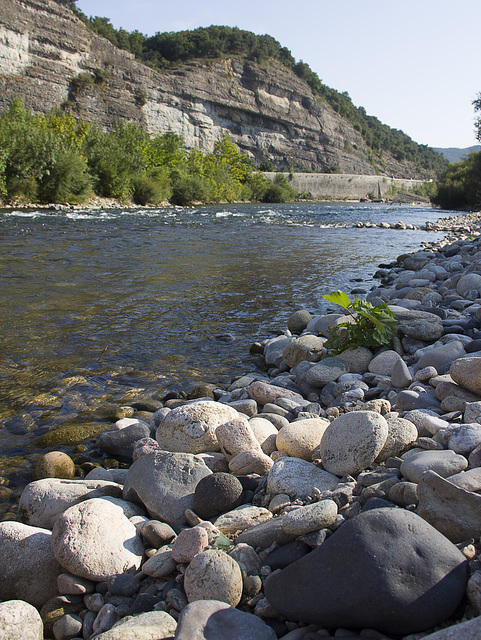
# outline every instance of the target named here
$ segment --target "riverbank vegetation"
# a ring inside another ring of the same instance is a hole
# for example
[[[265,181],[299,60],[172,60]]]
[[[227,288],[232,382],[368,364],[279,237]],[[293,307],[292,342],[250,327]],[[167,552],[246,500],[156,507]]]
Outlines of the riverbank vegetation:
[[[45,115],[34,114],[17,99],[11,103],[9,109],[0,115],[0,197],[4,202],[35,203],[83,203],[93,195],[144,205],[169,201],[174,204],[187,205],[196,202],[212,203],[219,202],[250,201],[282,202],[295,199],[297,192],[290,187],[288,179],[280,174],[273,184],[227,136],[218,141],[211,153],[203,154],[196,150],[185,151],[182,137],[169,131],[155,137],[133,123],[118,122],[109,133],[59,110]]]
[[[402,131],[390,127],[380,122],[376,117],[368,115],[363,107],[356,107],[347,92],[340,92],[324,84],[317,74],[302,60],[296,61],[290,50],[268,35],[259,35],[234,27],[215,25],[177,32],[158,32],[149,38],[138,31],[129,32],[122,28],[116,29],[106,17],[88,17],[75,6],[76,0],[56,0],[60,4],[67,6],[93,31],[113,43],[116,47],[131,52],[137,60],[157,70],[196,59],[216,59],[226,57],[239,56],[261,63],[272,59],[279,62],[308,84],[314,94],[320,99],[328,103],[336,112],[349,121],[362,136],[366,144],[375,154],[390,153],[400,162],[409,162],[438,176],[447,168],[447,161],[438,153],[426,145],[418,144]]]
[[[441,178],[437,186],[437,192],[432,198],[432,202],[446,209],[477,209],[481,208],[481,152],[472,152],[467,159],[451,164]],[[476,138],[481,143],[481,93],[473,102],[474,109],[478,116],[476,123]]]

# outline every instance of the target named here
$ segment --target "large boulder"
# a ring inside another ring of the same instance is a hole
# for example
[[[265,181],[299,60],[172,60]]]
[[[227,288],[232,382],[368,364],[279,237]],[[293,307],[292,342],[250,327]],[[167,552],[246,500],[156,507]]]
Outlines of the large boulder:
[[[241,611],[223,602],[216,600],[200,600],[191,603],[181,611],[175,636],[176,640],[235,640],[276,640],[277,636],[273,629],[258,617],[249,613]]]
[[[144,505],[152,518],[167,522],[171,526],[177,528],[186,524],[185,511],[193,508],[194,496],[195,489],[199,481],[212,473],[199,457],[186,453],[173,453],[161,451],[144,455],[134,462],[127,475],[124,486],[124,499]]]
[[[162,611],[150,611],[133,616],[128,616],[115,623],[111,629],[95,636],[96,640],[170,640],[175,634],[177,623],[175,619],[167,613]]]
[[[44,628],[42,620],[39,613],[36,608],[26,602],[19,600],[11,600],[6,602],[0,603],[0,640],[43,640],[44,636],[43,632]]]
[[[414,513],[398,508],[384,508],[367,511],[347,521],[319,547],[285,569],[269,577],[265,584],[265,596],[274,609],[288,619],[317,624],[323,627],[358,629],[370,628],[386,634],[405,635],[418,632],[438,624],[452,615],[464,594],[467,578],[467,562],[461,552],[439,532]]]
[[[21,523],[10,521],[0,522],[0,600],[23,600],[36,607],[42,607],[46,601],[57,594],[57,579],[62,570],[54,555],[51,546],[51,532],[45,529],[29,526]]]
[[[52,533],[51,544],[57,561],[72,574],[96,581],[105,581],[112,575],[127,572],[134,572],[139,569],[144,551],[143,543],[136,528],[125,515],[121,507],[107,500],[96,498],[70,507],[56,520]]]
[[[19,517],[24,523],[37,527],[51,529],[59,515],[72,506],[86,500],[108,496],[116,498],[122,498],[122,487],[113,481],[80,479],[74,480],[51,478],[46,478],[29,483],[22,492],[19,503]]]
[[[382,450],[388,437],[388,424],[383,416],[373,411],[356,411],[339,416],[328,426],[322,437],[320,449],[322,462],[326,471],[337,476],[342,476],[346,474],[354,474],[365,469],[375,460]]]
[[[428,342],[432,342],[437,340],[444,334],[444,330],[441,319],[437,315],[424,311],[409,309],[394,305],[390,305],[390,309],[394,312],[398,324],[398,328],[404,336]]]
[[[453,482],[442,477],[434,471],[426,471],[421,477],[418,486],[419,505],[418,514],[453,542],[458,543],[473,537],[477,540],[481,534],[481,495],[473,491],[469,491],[461,486],[456,486],[462,482],[462,474],[453,475]]]
[[[236,561],[223,551],[216,549],[209,549],[196,555],[186,569],[184,579],[184,588],[189,602],[200,600],[218,600],[226,603],[234,607],[239,603],[242,595],[243,585],[241,570]]]
[[[165,451],[189,453],[193,454],[212,451],[219,451],[220,447],[215,434],[216,429],[219,425],[239,417],[239,412],[225,404],[202,400],[177,407],[168,413],[162,421],[156,431],[156,439],[161,449]]]
[[[333,490],[339,483],[339,478],[309,462],[298,458],[285,456],[278,459],[274,464],[267,476],[267,492],[272,496],[279,494],[286,494],[292,499],[303,498],[314,495],[314,490],[321,493]]]
[[[450,374],[453,380],[462,387],[476,394],[481,395],[481,357],[463,357],[454,361],[450,368]]]

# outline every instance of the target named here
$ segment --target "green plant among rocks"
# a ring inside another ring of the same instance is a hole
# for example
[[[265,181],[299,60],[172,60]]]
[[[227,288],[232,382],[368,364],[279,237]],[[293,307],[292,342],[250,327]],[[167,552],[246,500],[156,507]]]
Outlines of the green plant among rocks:
[[[386,303],[375,306],[370,303],[355,296],[352,301],[346,293],[341,291],[335,291],[323,296],[324,299],[340,306],[353,318],[354,322],[345,322],[330,328],[330,337],[324,346],[332,354],[338,354],[347,349],[355,349],[359,347],[380,347],[389,344],[393,336],[397,331],[397,323],[395,316]]]

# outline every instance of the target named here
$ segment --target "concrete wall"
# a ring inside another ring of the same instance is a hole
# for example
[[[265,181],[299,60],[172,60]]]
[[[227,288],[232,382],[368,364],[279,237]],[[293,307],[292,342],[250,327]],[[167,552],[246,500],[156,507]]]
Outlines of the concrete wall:
[[[415,180],[391,178],[386,176],[372,175],[302,173],[294,173],[290,183],[293,188],[300,192],[310,192],[314,198],[340,200],[349,199],[356,200],[370,196],[384,198],[393,188],[410,191],[424,183],[420,180]],[[276,174],[272,172],[266,172],[266,176],[273,180]]]

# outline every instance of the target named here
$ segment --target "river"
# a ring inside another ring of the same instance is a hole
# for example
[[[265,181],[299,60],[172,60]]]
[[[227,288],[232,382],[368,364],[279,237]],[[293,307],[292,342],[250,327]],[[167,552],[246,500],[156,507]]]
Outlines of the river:
[[[356,222],[403,222],[417,226],[451,213],[422,206],[349,203],[300,203],[277,205],[227,205],[186,208],[138,209],[132,210],[0,211],[0,308],[2,323],[0,354],[0,520],[8,515],[22,485],[31,478],[31,466],[40,450],[31,444],[34,438],[60,426],[98,419],[99,405],[127,403],[133,392],[161,396],[168,389],[188,388],[193,383],[227,384],[233,376],[255,368],[249,353],[249,344],[286,328],[286,320],[295,309],[325,310],[322,295],[336,289],[371,288],[376,282],[372,277],[378,264],[419,248],[421,243],[437,240],[442,234],[417,230],[353,229]]]

